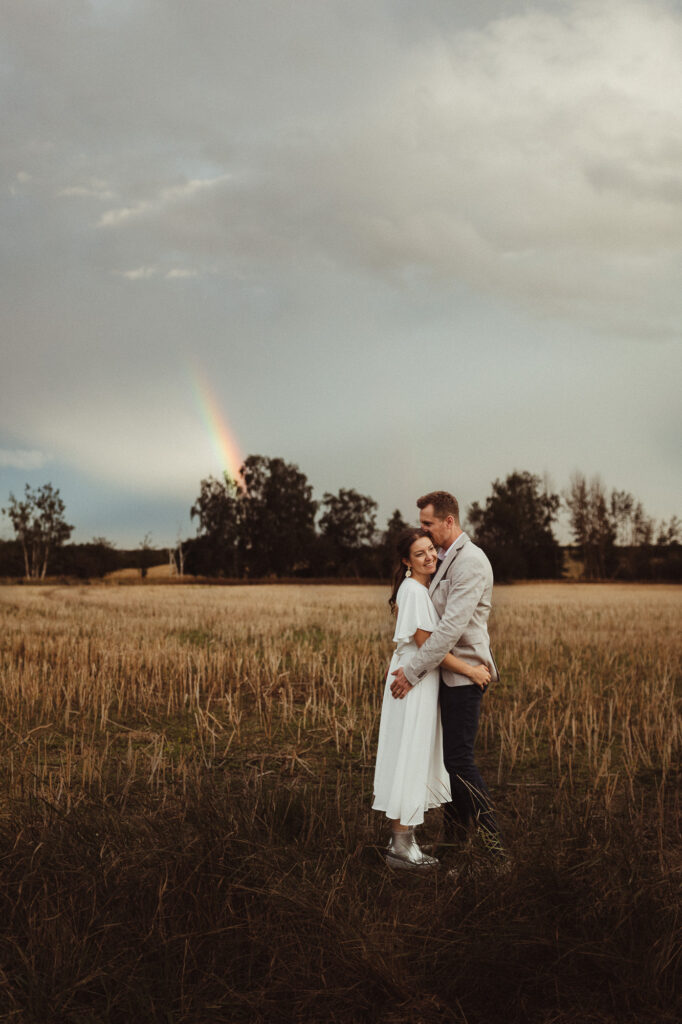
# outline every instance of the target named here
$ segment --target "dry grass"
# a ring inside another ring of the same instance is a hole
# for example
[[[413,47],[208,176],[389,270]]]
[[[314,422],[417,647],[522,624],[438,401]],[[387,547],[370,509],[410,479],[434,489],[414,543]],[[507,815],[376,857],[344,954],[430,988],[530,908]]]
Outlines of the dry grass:
[[[482,873],[455,884],[444,875],[405,880],[388,874],[377,851],[386,833],[381,817],[370,810],[373,758],[384,674],[392,649],[384,588],[291,586],[215,588],[7,587],[0,590],[0,706],[2,906],[0,1019],[23,1021],[425,1021],[671,1021],[677,1019],[676,980],[680,965],[679,642],[682,590],[670,587],[545,585],[499,588],[492,631],[503,680],[487,698],[479,742],[482,766],[494,792],[515,868],[503,881]],[[424,832],[436,839],[440,812],[430,813]],[[473,853],[450,851],[449,858],[472,862]]]

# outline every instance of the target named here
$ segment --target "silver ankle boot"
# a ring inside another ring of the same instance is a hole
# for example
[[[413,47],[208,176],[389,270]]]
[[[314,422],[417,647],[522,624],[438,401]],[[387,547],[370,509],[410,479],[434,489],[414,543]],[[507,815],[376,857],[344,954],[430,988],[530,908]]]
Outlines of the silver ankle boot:
[[[414,836],[414,830],[412,826],[406,831],[392,831],[385,857],[387,863],[390,867],[410,870],[425,869],[436,867],[439,863],[437,859],[424,853],[420,848]]]

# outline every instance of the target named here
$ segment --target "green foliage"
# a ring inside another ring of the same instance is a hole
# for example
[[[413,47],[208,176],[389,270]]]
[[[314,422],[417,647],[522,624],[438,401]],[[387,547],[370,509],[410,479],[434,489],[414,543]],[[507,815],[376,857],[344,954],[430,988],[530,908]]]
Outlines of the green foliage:
[[[201,481],[200,493],[190,512],[198,521],[198,536],[183,542],[185,572],[191,575],[258,579],[272,576],[389,578],[394,570],[396,536],[408,526],[398,509],[394,511],[381,535],[376,530],[377,503],[370,496],[345,488],[323,495],[318,534],[314,524],[317,507],[305,474],[282,459],[251,455],[245,461],[237,483],[226,474],[220,480],[210,477]],[[614,490],[609,497],[598,479],[588,482],[577,473],[565,498],[587,578],[679,579],[682,575],[678,520],[673,516],[669,524],[661,523],[654,544],[654,523],[630,494]],[[549,492],[540,477],[527,471],[513,471],[504,481],[496,480],[484,506],[474,501],[468,515],[473,537],[489,555],[497,579],[560,578],[563,568],[563,551],[552,531],[561,504],[559,495]]]
[[[321,532],[333,541],[343,551],[351,552],[365,544],[370,544],[373,540],[375,531],[377,502],[368,496],[362,495],[353,489],[340,489],[337,495],[324,493],[323,504],[325,510],[320,520]]]
[[[381,578],[390,579],[394,572],[397,564],[396,543],[397,539],[410,524],[405,522],[400,511],[396,508],[387,522],[386,528],[383,534],[378,552]]]
[[[309,565],[315,536],[314,525],[317,504],[312,498],[312,489],[305,476],[296,465],[287,463],[282,459],[251,455],[247,458],[241,470],[245,490],[238,498],[242,510],[241,535],[244,546],[244,561],[247,574],[254,577],[292,574]]]
[[[641,502],[636,500],[630,493],[613,489],[608,493],[600,477],[596,476],[588,481],[584,474],[576,471],[564,496],[578,556],[582,561],[586,579],[620,578],[625,579],[679,579],[682,574],[679,547],[679,522],[674,515],[668,524],[661,522],[654,547],[655,523],[646,513]]]
[[[24,561],[22,549],[20,543],[15,540],[10,541],[4,540],[0,540],[0,577],[20,577],[24,571]]]
[[[226,474],[221,481],[211,477],[201,481],[200,493],[191,510],[191,516],[199,520],[199,537],[186,545],[185,565],[188,572],[204,575],[247,576],[291,575],[309,565],[314,545],[314,521],[317,505],[312,498],[312,488],[296,465],[286,463],[283,459],[250,455],[240,469],[241,487]]]
[[[126,568],[132,565],[132,553],[117,551],[113,545],[102,536],[88,543],[65,545],[57,550],[51,562],[51,574],[84,579],[101,577],[120,568]],[[158,561],[159,557],[158,553],[152,553],[153,560]]]
[[[569,512],[572,532],[584,564],[584,574],[588,579],[605,577],[611,574],[614,568],[618,517],[626,514],[631,503],[625,500],[630,497],[614,492],[610,506],[604,485],[599,477],[594,477],[589,483],[583,473],[574,473],[564,500]]]
[[[240,490],[226,472],[221,480],[210,477],[201,481],[199,496],[190,511],[191,518],[198,518],[198,539],[187,542],[185,560],[187,572],[198,575],[216,575],[239,576],[241,567],[241,540],[242,508],[240,502]]]
[[[34,490],[26,483],[24,499],[20,501],[10,492],[8,508],[1,511],[10,518],[18,541],[21,545],[24,559],[25,576],[32,579],[45,578],[50,552],[64,543],[75,529],[64,520],[65,505],[58,490],[53,488],[50,482]]]
[[[556,578],[561,575],[562,550],[552,531],[560,505],[560,496],[546,492],[539,477],[528,472],[513,471],[503,483],[497,479],[483,509],[475,501],[467,512],[473,531],[473,538],[489,556],[496,578]]]
[[[353,489],[341,489],[337,495],[325,492],[322,503],[324,512],[320,519],[320,528],[328,572],[330,567],[343,575],[351,574],[360,575],[367,562],[368,549],[372,550],[375,537],[377,503],[371,497],[360,494]]]

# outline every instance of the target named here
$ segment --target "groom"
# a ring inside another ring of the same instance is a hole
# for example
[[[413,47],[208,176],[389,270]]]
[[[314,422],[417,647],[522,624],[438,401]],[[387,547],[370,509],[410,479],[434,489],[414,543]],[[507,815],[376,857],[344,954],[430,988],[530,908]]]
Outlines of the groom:
[[[418,499],[421,525],[438,548],[439,565],[429,587],[429,594],[440,618],[440,623],[407,665],[395,671],[391,691],[395,698],[401,699],[430,671],[437,668],[448,651],[473,664],[487,662],[493,680],[500,679],[490,647],[487,624],[491,606],[493,575],[489,561],[481,549],[472,543],[460,525],[458,501],[446,491],[433,491]],[[472,820],[486,848],[493,854],[504,854],[488,791],[474,760],[474,746],[484,691],[466,677],[441,669],[440,697],[444,763],[451,782],[452,805],[446,806],[446,813],[453,817],[459,833],[463,836]]]

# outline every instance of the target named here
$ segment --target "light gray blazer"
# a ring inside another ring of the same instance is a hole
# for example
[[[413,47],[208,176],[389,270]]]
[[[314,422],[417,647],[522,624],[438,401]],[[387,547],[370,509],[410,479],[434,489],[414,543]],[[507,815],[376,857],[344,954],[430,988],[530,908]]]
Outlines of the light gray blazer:
[[[429,588],[429,595],[440,618],[438,626],[407,665],[403,666],[406,678],[413,685],[438,666],[449,651],[469,663],[487,662],[493,681],[500,677],[491,651],[487,625],[490,612],[493,584],[492,568],[484,552],[469,539],[466,533],[462,533],[439,567]],[[442,669],[441,676],[447,686],[474,685],[468,677]]]

